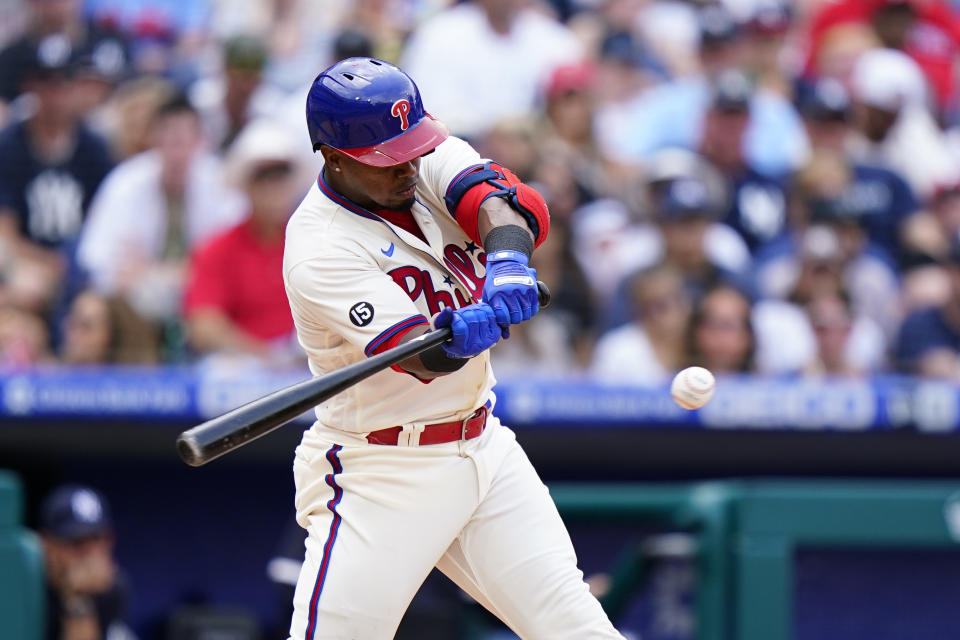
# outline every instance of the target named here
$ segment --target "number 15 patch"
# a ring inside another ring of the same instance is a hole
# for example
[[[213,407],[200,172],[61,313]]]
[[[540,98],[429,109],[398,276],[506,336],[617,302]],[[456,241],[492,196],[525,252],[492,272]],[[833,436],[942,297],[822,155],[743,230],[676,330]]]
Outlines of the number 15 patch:
[[[351,307],[349,314],[352,324],[358,327],[368,326],[374,317],[374,308],[369,302],[360,302]]]

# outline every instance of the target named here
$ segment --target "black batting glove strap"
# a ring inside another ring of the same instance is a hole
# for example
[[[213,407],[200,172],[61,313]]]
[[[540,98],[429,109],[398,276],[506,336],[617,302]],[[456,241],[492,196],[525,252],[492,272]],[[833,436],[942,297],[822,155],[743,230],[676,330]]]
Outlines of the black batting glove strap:
[[[448,356],[442,345],[438,345],[421,353],[420,358],[421,362],[426,369],[433,372],[442,373],[449,373],[457,371],[463,367],[469,360],[469,358],[452,358]]]
[[[526,255],[528,259],[533,255],[534,244],[529,231],[518,225],[505,225],[495,227],[487,234],[483,241],[484,252],[489,255],[503,250],[520,252]]]

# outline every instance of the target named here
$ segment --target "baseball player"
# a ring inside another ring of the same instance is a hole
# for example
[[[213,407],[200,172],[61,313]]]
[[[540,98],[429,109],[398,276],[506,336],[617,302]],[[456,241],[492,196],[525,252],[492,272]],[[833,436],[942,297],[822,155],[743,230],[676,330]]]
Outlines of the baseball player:
[[[581,578],[571,542],[549,494],[511,432],[493,414],[495,399],[488,349],[509,336],[510,325],[526,321],[538,311],[535,272],[527,265],[532,253],[546,238],[550,221],[543,198],[504,167],[482,158],[425,111],[416,85],[400,68],[374,58],[351,58],[335,64],[317,76],[308,94],[306,113],[311,142],[325,159],[322,173],[287,224],[283,276],[298,334],[314,375],[322,375],[388,349],[438,327],[451,327],[453,339],[355,385],[316,408],[316,423],[305,432],[294,459],[297,520],[308,531],[305,560],[295,594],[290,636],[297,640],[391,639],[410,601],[434,565],[524,638],[545,640],[621,638]]]

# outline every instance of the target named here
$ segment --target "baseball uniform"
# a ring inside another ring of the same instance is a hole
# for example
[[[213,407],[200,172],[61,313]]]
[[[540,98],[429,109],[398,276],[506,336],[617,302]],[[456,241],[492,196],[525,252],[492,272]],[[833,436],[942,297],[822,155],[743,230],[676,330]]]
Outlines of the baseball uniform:
[[[410,600],[435,566],[524,638],[545,640],[621,638],[583,581],[568,534],[547,491],[510,430],[495,418],[494,376],[485,351],[454,372],[426,381],[396,367],[379,372],[316,407],[316,422],[304,434],[294,459],[297,520],[308,531],[305,560],[297,585],[290,634],[296,640],[391,639]],[[322,173],[291,218],[287,227],[283,277],[298,335],[314,375],[326,374],[396,345],[408,331],[424,326],[444,307],[462,308],[481,299],[485,273],[485,254],[451,215],[445,198],[463,175],[484,162],[466,142],[450,136],[420,159],[419,176],[410,213],[416,225],[389,222],[392,213],[367,210],[335,191]],[[434,433],[453,428],[455,438],[433,442]]]

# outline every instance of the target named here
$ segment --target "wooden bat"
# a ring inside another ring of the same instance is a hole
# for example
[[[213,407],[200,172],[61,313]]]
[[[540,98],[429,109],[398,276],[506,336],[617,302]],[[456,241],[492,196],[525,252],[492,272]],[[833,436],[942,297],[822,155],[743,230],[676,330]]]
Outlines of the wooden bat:
[[[316,378],[309,379],[279,390],[187,430],[178,437],[176,444],[179,455],[186,464],[197,467],[207,463],[281,427],[310,409],[363,380],[387,368],[444,342],[452,337],[452,330],[447,327],[426,333],[387,351]],[[550,293],[545,284],[537,281],[540,306],[545,307],[550,303]]]

